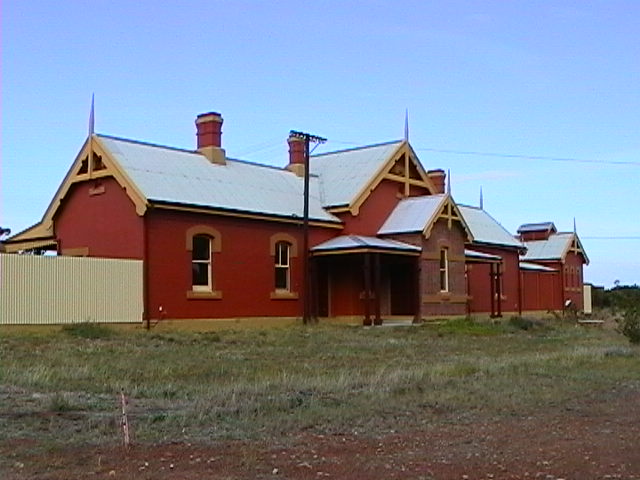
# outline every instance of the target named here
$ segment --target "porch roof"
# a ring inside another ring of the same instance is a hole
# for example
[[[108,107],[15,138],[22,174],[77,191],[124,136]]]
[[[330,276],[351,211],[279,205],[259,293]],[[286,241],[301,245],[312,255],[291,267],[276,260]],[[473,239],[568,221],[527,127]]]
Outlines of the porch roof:
[[[519,262],[520,269],[524,270],[528,270],[546,272],[557,272],[558,270],[548,267],[541,265],[536,264],[522,261]]]
[[[322,255],[336,253],[352,253],[375,252],[415,255],[419,255],[421,251],[421,247],[394,240],[373,237],[354,235],[346,235],[333,238],[316,246],[311,249],[312,254],[317,255]]]
[[[503,259],[501,256],[484,253],[469,249],[464,250],[466,260],[469,261],[492,263],[499,262]]]

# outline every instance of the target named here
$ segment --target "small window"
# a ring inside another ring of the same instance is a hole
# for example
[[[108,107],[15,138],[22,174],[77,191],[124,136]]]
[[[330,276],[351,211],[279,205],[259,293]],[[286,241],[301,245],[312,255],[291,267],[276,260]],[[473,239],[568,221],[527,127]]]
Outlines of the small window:
[[[277,242],[275,250],[275,290],[288,291],[290,290],[290,244],[286,242]]]
[[[439,266],[440,278],[440,290],[444,292],[448,292],[449,288],[448,253],[448,249],[442,248],[440,251],[440,262]]]
[[[212,278],[211,237],[204,235],[196,235],[193,237],[192,254],[192,285],[194,291],[211,291],[213,283]]]

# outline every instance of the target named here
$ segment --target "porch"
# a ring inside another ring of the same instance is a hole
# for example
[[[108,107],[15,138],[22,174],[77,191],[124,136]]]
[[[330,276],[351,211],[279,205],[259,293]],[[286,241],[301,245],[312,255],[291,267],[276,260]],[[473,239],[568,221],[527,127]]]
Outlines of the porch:
[[[353,316],[362,316],[363,325],[383,325],[383,319],[398,316],[409,316],[417,323],[421,318],[420,273],[420,247],[402,242],[372,237],[350,235],[335,238],[311,249],[312,291],[313,314],[322,317]]]

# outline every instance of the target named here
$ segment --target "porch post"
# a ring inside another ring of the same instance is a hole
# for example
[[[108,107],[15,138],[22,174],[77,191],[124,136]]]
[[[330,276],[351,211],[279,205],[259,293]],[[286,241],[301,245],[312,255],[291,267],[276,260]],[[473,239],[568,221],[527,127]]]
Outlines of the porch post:
[[[501,275],[502,277],[501,268],[501,264],[497,262],[496,267],[496,281],[497,313],[497,317],[502,317],[502,300]]]
[[[422,315],[421,311],[422,303],[421,278],[421,255],[417,255],[414,270],[414,280],[415,296],[414,300],[415,304],[415,311],[414,316],[413,323],[422,323]]]
[[[374,256],[374,311],[375,315],[374,322],[375,325],[382,325],[381,310],[381,264],[380,253],[375,253]]]
[[[370,294],[371,286],[370,257],[369,253],[364,253],[364,316],[363,325],[368,326],[372,324],[370,316]]]
[[[319,283],[318,266],[318,261],[317,257],[310,256],[309,260],[310,262],[311,278],[310,285],[312,298],[311,307],[311,323],[318,323],[319,313],[319,302],[318,287]]]
[[[495,317],[495,286],[494,267],[494,263],[489,263],[490,271],[489,275],[490,279],[490,300],[491,310],[490,317],[493,318]]]

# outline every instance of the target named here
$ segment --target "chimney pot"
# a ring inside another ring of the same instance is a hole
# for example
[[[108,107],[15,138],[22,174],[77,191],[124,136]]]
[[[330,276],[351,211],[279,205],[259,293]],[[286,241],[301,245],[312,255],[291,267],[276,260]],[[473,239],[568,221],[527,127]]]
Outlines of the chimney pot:
[[[299,176],[304,176],[305,166],[305,139],[291,135],[288,137],[289,153],[289,163],[286,168]]]
[[[222,125],[223,119],[220,113],[216,112],[209,112],[198,115],[195,122],[197,131],[197,150],[209,159],[213,163],[226,164],[226,156],[225,152],[221,147]]]
[[[220,113],[214,112],[199,114],[196,119],[197,137],[197,141],[198,149],[212,146],[217,147],[221,147],[221,139],[223,118]]]

